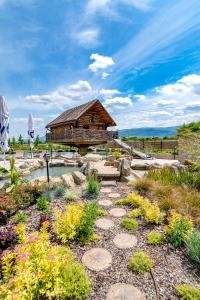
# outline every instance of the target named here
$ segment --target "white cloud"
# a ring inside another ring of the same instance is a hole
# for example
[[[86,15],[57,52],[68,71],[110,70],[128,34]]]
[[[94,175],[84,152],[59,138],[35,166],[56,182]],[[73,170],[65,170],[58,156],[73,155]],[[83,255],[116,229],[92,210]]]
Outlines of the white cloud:
[[[89,28],[73,33],[73,38],[78,41],[78,43],[82,46],[86,48],[92,48],[96,46],[100,43],[99,40],[99,33],[100,33],[98,28]]]
[[[103,72],[101,77],[103,78],[101,79],[106,79],[110,74],[106,72]]]
[[[200,75],[196,74],[192,74],[184,77],[174,83],[155,88],[155,89],[144,95],[139,95],[139,99],[142,99],[142,101],[136,101],[132,107],[129,107],[121,113],[116,111],[115,118],[120,128],[142,127],[146,126],[150,127],[169,126],[173,126],[182,124],[197,120],[200,120]],[[138,99],[138,94],[134,98]]]
[[[109,108],[116,109],[123,109],[128,107],[132,107],[133,105],[133,104],[130,97],[128,96],[126,97],[118,97],[110,98],[106,98],[103,104],[107,107]]]
[[[49,109],[56,108],[62,110],[66,106],[77,105],[84,101],[89,101],[95,94],[89,82],[83,80],[79,80],[77,83],[66,86],[61,86],[56,89],[50,93],[49,94],[39,95],[30,95],[25,97],[24,100],[27,103],[31,103],[31,105],[35,105],[36,107],[40,107],[44,109]]]
[[[88,15],[102,14],[105,15],[109,14],[110,15],[115,15],[116,13],[117,10],[118,12],[119,5],[126,5],[142,10],[147,10],[150,6],[152,4],[153,0],[107,0],[89,0],[87,6],[86,10]]]
[[[99,93],[105,97],[112,97],[114,95],[122,93],[120,91],[115,89],[111,90],[107,89],[101,89]]]
[[[89,69],[93,72],[95,73],[96,72],[100,70],[106,69],[107,68],[115,64],[112,58],[113,57],[103,56],[96,53],[94,55],[93,53],[90,57],[91,60],[95,60],[94,61],[93,63],[89,65]]]
[[[134,95],[134,96],[137,100],[138,101],[142,101],[146,100],[146,97],[143,95],[141,95],[137,94],[139,95]]]

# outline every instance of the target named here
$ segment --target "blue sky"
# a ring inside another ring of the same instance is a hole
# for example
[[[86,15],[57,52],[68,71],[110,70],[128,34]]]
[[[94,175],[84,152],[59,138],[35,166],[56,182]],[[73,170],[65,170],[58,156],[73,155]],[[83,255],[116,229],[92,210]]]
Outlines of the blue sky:
[[[10,121],[11,135],[27,134],[27,120],[29,112],[33,113],[36,132],[43,136],[46,124],[67,108],[78,105],[98,97],[110,112],[120,128],[172,126],[200,119],[200,0],[194,0],[88,0],[0,0],[0,94],[4,95],[10,110]]]

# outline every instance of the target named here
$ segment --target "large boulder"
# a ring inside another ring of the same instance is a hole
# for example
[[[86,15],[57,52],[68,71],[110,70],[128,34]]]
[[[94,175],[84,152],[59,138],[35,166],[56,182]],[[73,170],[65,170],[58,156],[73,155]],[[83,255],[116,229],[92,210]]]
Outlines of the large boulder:
[[[75,183],[72,175],[70,174],[63,174],[61,177],[65,186],[67,186],[69,188],[74,189],[75,187]]]
[[[84,160],[89,161],[96,162],[102,160],[103,158],[101,155],[97,154],[88,153],[88,154],[84,156]]]
[[[121,166],[119,166],[121,174],[121,176],[129,176],[131,172],[131,164],[129,160],[124,158],[122,159],[121,160]]]
[[[82,173],[80,171],[76,171],[72,173],[72,174],[74,181],[77,185],[79,185],[83,184],[86,178],[86,176]]]

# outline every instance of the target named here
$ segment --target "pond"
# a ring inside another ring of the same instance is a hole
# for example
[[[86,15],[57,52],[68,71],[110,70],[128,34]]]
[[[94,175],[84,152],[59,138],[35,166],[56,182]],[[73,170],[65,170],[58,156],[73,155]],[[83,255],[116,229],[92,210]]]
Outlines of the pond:
[[[50,167],[49,170],[49,175],[53,177],[58,176],[60,176],[64,174],[68,174],[78,170],[80,169],[78,167],[66,166],[61,166],[59,167]],[[25,176],[22,178],[28,179],[30,181],[36,178],[45,176],[47,175],[47,171],[46,168],[42,168],[40,169],[39,169],[32,171],[30,175]]]
[[[50,167],[49,170],[49,175],[53,177],[60,176],[64,174],[69,174],[75,171],[79,170],[79,167],[67,166],[62,166],[58,167]],[[26,180],[31,181],[36,178],[40,177],[47,176],[47,172],[46,168],[40,168],[42,169],[38,169],[31,172],[31,174],[21,177],[24,179],[28,179]],[[5,183],[9,182],[9,178],[5,178],[7,179],[0,180],[0,188],[2,188]]]

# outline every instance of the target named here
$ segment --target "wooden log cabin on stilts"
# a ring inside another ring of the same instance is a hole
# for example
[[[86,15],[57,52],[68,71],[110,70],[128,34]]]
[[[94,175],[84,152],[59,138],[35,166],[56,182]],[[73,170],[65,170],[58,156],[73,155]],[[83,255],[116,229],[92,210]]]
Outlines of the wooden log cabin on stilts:
[[[79,148],[81,154],[84,154],[89,146],[103,144],[113,139],[118,137],[118,131],[108,131],[107,129],[110,127],[116,126],[115,122],[101,103],[98,99],[94,100],[84,104],[65,111],[59,116],[51,122],[46,126],[47,130],[46,137],[47,142],[51,142],[63,144],[71,145],[75,146]]]

